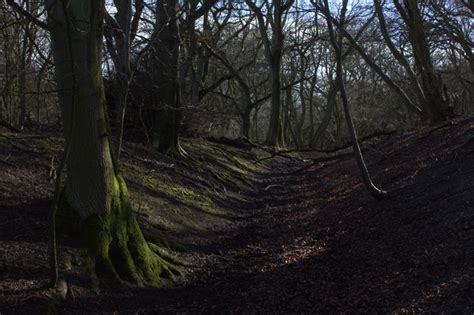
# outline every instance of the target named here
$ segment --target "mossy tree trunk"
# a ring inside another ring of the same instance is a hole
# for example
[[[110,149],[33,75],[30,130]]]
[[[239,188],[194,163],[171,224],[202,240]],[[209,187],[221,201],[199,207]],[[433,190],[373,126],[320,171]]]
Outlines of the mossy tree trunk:
[[[104,14],[104,0],[51,0],[46,3],[59,91],[59,100],[62,110],[66,142],[69,146],[69,153],[66,160],[67,178],[61,197],[58,218],[64,225],[63,229],[77,231],[81,241],[88,250],[96,272],[109,275],[114,279],[138,283],[156,283],[164,272],[169,274],[172,269],[169,264],[162,260],[148,245],[133,214],[126,185],[113,159],[101,67],[102,41],[102,29]],[[71,212],[80,222],[64,220]]]

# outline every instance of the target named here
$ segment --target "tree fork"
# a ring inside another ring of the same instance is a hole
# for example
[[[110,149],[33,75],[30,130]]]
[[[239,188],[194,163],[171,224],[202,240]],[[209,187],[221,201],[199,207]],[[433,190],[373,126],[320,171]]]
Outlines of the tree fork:
[[[388,193],[376,187],[371,178],[364,160],[358,140],[357,134],[349,107],[347,96],[346,94],[343,76],[342,42],[342,37],[339,38],[339,42],[337,42],[334,34],[333,23],[329,11],[329,5],[327,0],[324,0],[326,13],[324,13],[326,17],[330,39],[336,54],[336,79],[343,105],[344,112],[350,135],[354,153],[364,184],[371,195],[377,199],[383,198]],[[341,20],[339,24],[339,27],[342,33],[348,0],[344,0],[343,2],[340,16]]]

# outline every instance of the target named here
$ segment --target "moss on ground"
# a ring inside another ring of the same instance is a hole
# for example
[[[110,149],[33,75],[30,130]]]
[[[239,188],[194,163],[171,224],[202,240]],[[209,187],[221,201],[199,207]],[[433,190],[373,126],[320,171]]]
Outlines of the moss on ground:
[[[75,236],[81,243],[82,247],[87,249],[89,262],[87,264],[90,273],[96,275],[100,274],[108,276],[112,280],[120,282],[127,282],[135,284],[150,284],[155,285],[161,283],[161,278],[170,278],[180,273],[174,264],[177,260],[165,250],[155,244],[151,244],[146,241],[140,228],[132,209],[126,184],[122,176],[116,176],[114,180],[114,191],[111,195],[111,208],[102,213],[97,213],[90,216],[83,221],[77,221],[77,215],[64,197],[61,201],[60,214],[62,227],[76,227]]]
[[[253,188],[252,177],[263,168],[264,164],[255,162],[262,153],[257,150],[244,150],[209,142],[193,140],[182,142],[189,156],[180,160],[155,157],[149,149],[141,146],[141,154],[124,154],[121,168],[125,178],[126,188],[122,179],[116,178],[115,187],[118,196],[112,200],[112,208],[109,214],[91,216],[80,227],[69,222],[80,222],[79,216],[63,201],[63,206],[57,216],[58,230],[73,236],[86,236],[86,244],[89,249],[89,258],[81,258],[83,267],[91,274],[105,273],[115,280],[137,283],[159,283],[162,277],[170,277],[179,272],[175,265],[181,263],[179,252],[189,250],[202,240],[207,239],[210,232],[217,233],[224,230],[239,213],[238,204],[244,202],[244,192]],[[47,141],[34,147],[49,152],[58,148],[46,146],[56,141]],[[128,198],[127,186],[130,193]]]
[[[147,237],[162,240],[158,243],[163,244],[163,239],[168,239],[170,243],[178,243],[180,247],[188,248],[194,242],[193,237],[182,242],[186,235],[203,235],[209,231],[223,229],[229,222],[228,218],[238,215],[236,206],[239,201],[246,202],[243,198],[244,192],[253,189],[253,178],[256,172],[261,171],[265,164],[255,162],[263,153],[257,149],[248,150],[196,139],[188,140],[184,139],[182,144],[188,155],[180,160],[172,159],[162,159],[157,163],[151,162],[146,150],[140,157],[135,155],[125,160],[123,170],[136,210],[148,226]]]

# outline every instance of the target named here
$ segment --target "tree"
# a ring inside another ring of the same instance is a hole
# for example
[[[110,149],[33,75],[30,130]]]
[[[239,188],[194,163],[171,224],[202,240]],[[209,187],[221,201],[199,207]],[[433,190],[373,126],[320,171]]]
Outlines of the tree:
[[[245,0],[247,4],[255,14],[257,18],[259,30],[263,41],[264,49],[270,72],[271,82],[271,108],[269,125],[265,144],[278,148],[283,145],[283,139],[280,113],[281,111],[281,81],[280,74],[284,40],[283,29],[286,19],[285,14],[291,7],[295,0],[279,0],[273,1],[271,5],[267,0],[261,4],[267,6],[267,11],[265,15],[264,14],[261,7],[258,7],[252,0]],[[271,38],[268,36],[267,27],[265,20],[265,16],[270,25]]]
[[[132,78],[132,72],[130,56],[131,45],[136,35],[140,17],[144,7],[144,0],[135,0],[134,5],[135,9],[132,13],[132,0],[115,0],[116,14],[113,16],[106,12],[106,21],[105,36],[108,50],[115,67],[115,79],[117,87],[115,90],[117,100],[115,117],[116,131],[114,138],[114,152],[116,159],[119,159],[122,142],[125,114],[129,89]]]
[[[3,95],[5,105],[13,106],[10,110],[9,116],[6,121],[21,127],[25,125],[30,118],[30,112],[27,106],[28,101],[27,92],[30,87],[28,83],[32,76],[33,72],[34,42],[36,39],[37,27],[28,19],[22,16],[16,17],[14,11],[8,10],[8,7],[0,7],[0,14],[2,17],[4,26],[0,24],[2,43],[0,50],[3,52],[1,57],[6,69],[5,73],[4,84]],[[22,0],[14,7],[34,13],[38,10],[38,4],[29,2],[31,0]],[[0,106],[0,120],[3,120],[2,116],[2,111]]]
[[[122,280],[137,283],[158,282],[161,276],[170,276],[175,269],[154,252],[154,246],[146,242],[133,213],[126,184],[120,172],[113,152],[102,76],[101,63],[103,24],[105,11],[103,0],[72,0],[68,2],[61,0],[49,0],[45,2],[48,13],[48,23],[46,27],[50,31],[53,48],[53,52],[65,133],[65,155],[64,159],[68,175],[63,189],[60,195],[58,221],[69,230],[76,231],[82,243],[88,250],[95,272],[104,273],[116,280]]]
[[[392,0],[396,8],[407,27],[408,37],[412,47],[416,67],[421,77],[421,83],[424,94],[424,108],[427,112],[429,119],[433,122],[439,122],[445,120],[453,115],[448,105],[448,101],[446,97],[443,93],[443,85],[440,76],[436,74],[433,65],[427,35],[425,30],[426,26],[418,3],[416,1],[404,0],[403,4],[397,0]]]
[[[405,70],[419,100],[423,107],[422,109],[423,111],[422,115],[426,115],[426,107],[425,109],[426,101],[424,92],[418,80],[416,75],[412,69],[408,61],[401,51],[398,50],[392,40],[388,31],[384,14],[383,9],[383,5],[380,0],[374,0],[374,4],[376,13],[379,21],[380,26],[380,30],[387,46],[391,52],[394,57],[400,64]]]
[[[337,27],[341,32],[344,37],[348,40],[350,44],[360,55],[369,66],[380,76],[383,81],[401,97],[405,104],[408,109],[420,115],[422,114],[422,111],[411,99],[400,86],[393,81],[381,68],[364,50],[361,45],[358,44],[356,39],[346,30],[342,28],[338,21],[333,17],[329,16],[331,23]],[[318,5],[315,6],[318,7]]]
[[[324,0],[324,4],[320,3],[318,7],[326,18],[331,42],[336,55],[336,83],[339,90],[342,101],[345,116],[350,135],[355,157],[360,170],[363,181],[370,194],[376,198],[380,198],[387,194],[386,192],[381,190],[374,185],[368,172],[359,144],[357,134],[349,107],[344,81],[343,57],[342,46],[342,35],[340,34],[337,40],[333,27],[333,19],[330,12],[328,0]],[[340,29],[343,29],[345,22],[348,0],[343,0],[338,23]]]
[[[241,127],[241,135],[250,140],[250,134],[251,120],[250,116],[252,111],[258,103],[253,100],[251,96],[255,94],[250,85],[251,83],[249,79],[244,76],[246,68],[255,63],[255,60],[261,48],[261,43],[257,43],[253,45],[245,43],[245,38],[247,38],[251,32],[248,28],[248,24],[252,21],[250,19],[244,23],[241,27],[231,33],[230,38],[236,39],[239,33],[243,32],[244,34],[241,44],[231,47],[233,62],[226,54],[224,49],[226,44],[230,42],[226,40],[223,44],[221,48],[216,47],[218,42],[213,43],[204,41],[203,39],[202,44],[212,56],[221,62],[223,66],[227,69],[231,77],[237,84],[239,91],[239,95],[236,97],[237,107],[242,122]],[[243,64],[239,57],[235,60],[237,56],[243,58]],[[237,66],[236,61],[241,61]],[[218,40],[217,36],[214,36],[216,40]],[[250,40],[253,41],[253,36]]]
[[[153,69],[153,85],[156,86],[155,91],[152,96],[154,109],[153,111],[152,143],[161,153],[172,154],[180,154],[180,148],[178,140],[178,132],[180,121],[179,113],[180,102],[178,70],[178,65],[180,50],[180,41],[178,21],[178,4],[177,0],[167,0],[156,2],[156,17],[157,21],[155,30],[157,37],[152,46],[152,50],[155,55],[153,58],[155,65],[155,69]]]
[[[173,155],[181,155],[183,151],[179,144],[179,132],[182,116],[180,108],[181,104],[180,69],[180,52],[182,44],[180,34],[180,11],[178,0],[167,0],[156,2],[156,20],[154,32],[158,35],[152,42],[153,62],[154,68],[151,75],[154,88],[154,92],[151,98],[153,106],[152,139],[153,144],[160,152]],[[197,10],[197,1],[190,0],[192,8],[183,24],[192,29],[188,33],[194,32],[194,21],[204,15],[219,0],[206,0]]]
[[[472,50],[474,43],[471,35],[472,29],[472,20],[474,17],[474,1],[470,1],[471,10],[468,11],[467,3],[445,0],[429,0],[429,6],[433,13],[433,26],[438,34],[441,34],[441,41],[448,43],[449,47],[460,53],[469,63],[471,71],[474,73],[474,54]]]

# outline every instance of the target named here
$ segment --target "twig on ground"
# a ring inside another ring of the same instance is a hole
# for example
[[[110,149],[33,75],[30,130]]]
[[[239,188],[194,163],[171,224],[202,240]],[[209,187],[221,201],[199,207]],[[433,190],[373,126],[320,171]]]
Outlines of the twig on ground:
[[[271,156],[260,159],[255,162],[256,163],[271,159],[278,156],[290,159],[294,159],[295,158],[286,154],[293,153],[308,153],[312,152],[319,153],[335,153],[342,150],[346,149],[352,146],[350,142],[338,147],[331,149],[326,150],[316,149],[296,149],[280,151],[270,151],[263,147],[253,144],[255,146],[259,147],[267,152],[272,154]],[[384,131],[376,132],[370,135],[361,138],[359,142],[367,141],[376,137],[392,135],[397,131],[393,130],[391,131]],[[328,157],[331,161],[334,156],[332,157]],[[349,153],[350,156],[353,153]],[[322,159],[327,159],[326,157]]]
[[[309,164],[292,172],[291,174],[299,173],[300,172],[308,169],[320,163],[331,161],[348,157],[351,157],[353,154],[353,152],[348,152],[350,153],[345,153],[317,159],[312,159],[312,163]],[[361,151],[364,152],[368,150],[365,148]]]
[[[267,186],[264,188],[264,191],[268,191],[269,189],[279,187],[283,187],[283,185],[277,184],[271,184]]]
[[[338,147],[331,149],[324,150],[320,149],[296,149],[292,150],[280,151],[280,153],[302,153],[306,152],[327,153],[334,153],[348,148],[352,146],[352,142],[348,142]],[[359,139],[359,142],[367,141],[376,137],[393,135],[397,131],[393,130],[391,131],[384,131],[376,132],[367,136],[363,137]]]

